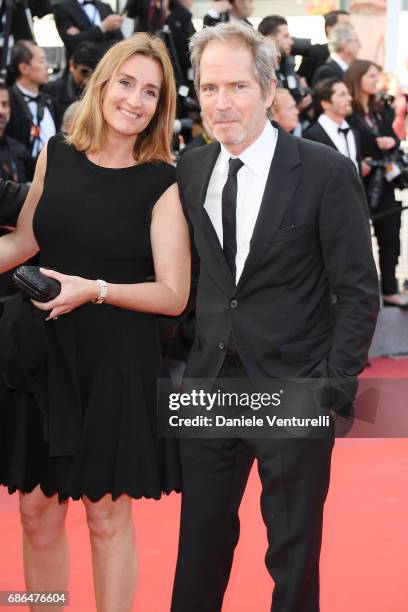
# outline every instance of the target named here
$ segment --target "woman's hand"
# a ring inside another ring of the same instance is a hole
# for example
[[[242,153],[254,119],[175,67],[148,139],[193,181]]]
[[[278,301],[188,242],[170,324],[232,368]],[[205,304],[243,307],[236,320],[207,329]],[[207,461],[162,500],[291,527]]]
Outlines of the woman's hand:
[[[58,316],[69,312],[85,303],[89,302],[97,298],[100,290],[98,282],[75,276],[66,275],[49,269],[39,268],[44,275],[57,280],[61,283],[61,293],[55,298],[47,302],[43,303],[32,300],[32,303],[41,310],[47,311],[51,311],[46,320],[50,320]]]
[[[394,148],[397,144],[395,139],[392,137],[387,136],[383,136],[381,137],[377,137],[376,140],[377,146],[382,150],[388,150]]]

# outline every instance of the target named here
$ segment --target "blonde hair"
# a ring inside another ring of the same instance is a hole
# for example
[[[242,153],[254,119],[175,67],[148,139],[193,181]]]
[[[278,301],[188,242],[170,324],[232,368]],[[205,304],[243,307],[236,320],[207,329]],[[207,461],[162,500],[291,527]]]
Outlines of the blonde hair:
[[[172,65],[164,43],[159,38],[151,36],[145,33],[137,33],[129,38],[116,44],[107,51],[98,64],[86,87],[85,92],[75,116],[72,133],[65,139],[79,151],[100,151],[106,143],[107,125],[102,112],[102,102],[104,91],[118,73],[123,64],[133,56],[139,54],[157,61],[161,67],[163,79],[156,110],[149,124],[144,131],[137,135],[134,150],[134,156],[137,164],[155,161],[172,162],[171,145],[176,103],[176,93],[175,82]]]

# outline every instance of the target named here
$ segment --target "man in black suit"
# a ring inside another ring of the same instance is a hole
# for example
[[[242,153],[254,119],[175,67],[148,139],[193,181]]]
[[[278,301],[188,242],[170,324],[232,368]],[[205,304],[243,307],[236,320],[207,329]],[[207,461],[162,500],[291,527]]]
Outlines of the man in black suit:
[[[48,64],[44,50],[31,41],[20,40],[13,46],[9,70],[15,81],[13,86],[9,89],[11,114],[6,130],[6,134],[17,140],[26,146],[32,156],[32,168],[31,175],[26,177],[28,181],[32,179],[35,162],[42,148],[49,138],[55,134],[59,127],[60,119],[57,105],[53,97],[40,91],[40,87],[49,81]]]
[[[197,297],[196,336],[186,369],[186,378],[250,379],[255,386],[257,380],[285,377],[337,378],[350,384],[365,365],[378,311],[378,288],[363,189],[351,161],[337,152],[305,140],[295,138],[267,119],[275,88],[276,49],[270,41],[243,24],[231,23],[203,29],[193,37],[191,57],[202,113],[218,141],[182,155],[178,165],[178,179],[181,199],[190,222],[200,263]],[[183,471],[183,495],[179,551],[171,612],[220,612],[239,535],[239,507],[253,462],[256,458],[262,485],[261,508],[268,535],[267,567],[275,583],[272,612],[319,612],[319,568],[323,507],[328,488],[334,430],[325,438],[221,438],[181,439],[180,448]]]
[[[354,59],[357,58],[361,45],[355,29],[351,24],[344,23],[338,25],[333,28],[330,34],[329,43],[330,57],[316,71],[313,78],[313,86],[321,80],[337,77],[343,80],[346,71]]]
[[[242,21],[252,26],[251,22],[247,19],[252,15],[254,9],[253,0],[215,0],[208,12],[204,17],[203,21],[203,25],[208,27],[234,20]]]
[[[339,79],[333,78],[320,81],[316,86],[314,92],[315,98],[319,111],[319,116],[316,122],[303,133],[304,138],[323,144],[337,150],[351,159],[355,165],[358,172],[364,174],[369,168],[362,160],[360,144],[358,134],[347,122],[347,118],[352,112],[352,97],[345,83]]]
[[[305,78],[308,84],[312,84],[314,74],[317,68],[327,60],[330,54],[329,50],[328,43],[323,44],[315,44],[311,46],[309,54],[304,56],[298,70],[298,75]],[[330,35],[332,28],[339,23],[350,23],[350,14],[344,10],[334,10],[324,15],[324,25],[326,37],[328,39]]]
[[[67,63],[76,46],[81,42],[86,41],[98,43],[102,51],[104,51],[115,42],[124,39],[120,29],[124,18],[118,14],[114,14],[110,5],[104,2],[97,0],[63,0],[53,6],[55,22],[58,32],[65,46],[66,51]]]

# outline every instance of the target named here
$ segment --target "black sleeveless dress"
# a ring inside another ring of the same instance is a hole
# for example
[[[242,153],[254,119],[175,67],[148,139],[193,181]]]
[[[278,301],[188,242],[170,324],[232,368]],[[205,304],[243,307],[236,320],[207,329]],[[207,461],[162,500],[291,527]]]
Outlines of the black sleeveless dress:
[[[37,395],[0,391],[0,483],[13,490],[31,491],[38,483],[47,496],[58,493],[61,500],[86,496],[95,502],[108,492],[115,499],[124,493],[134,497],[159,498],[162,493],[180,489],[180,472],[176,441],[159,439],[156,433],[156,409],[157,379],[160,375],[160,353],[157,316],[102,304],[88,303],[54,320],[45,322],[48,349]],[[112,283],[142,283],[154,275],[150,237],[151,212],[155,203],[169,186],[175,182],[175,169],[166,163],[148,164],[120,169],[103,168],[90,162],[85,154],[68,145],[58,136],[49,140],[44,190],[33,219],[34,232],[40,248],[41,266],[67,274],[92,279],[100,278]]]

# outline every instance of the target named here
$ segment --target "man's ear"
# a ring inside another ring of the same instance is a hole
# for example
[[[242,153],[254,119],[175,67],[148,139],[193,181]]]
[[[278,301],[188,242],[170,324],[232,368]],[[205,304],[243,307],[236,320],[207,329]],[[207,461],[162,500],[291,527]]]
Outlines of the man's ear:
[[[269,109],[272,107],[275,96],[276,90],[276,80],[272,81],[271,80],[271,84],[265,100],[267,105],[267,109]]]
[[[24,62],[20,62],[17,67],[20,74],[24,75],[28,74],[29,70],[30,70],[30,66],[28,63]]]
[[[321,100],[320,103],[321,109],[322,107],[323,112],[326,112],[330,107],[330,102],[323,100]]]

